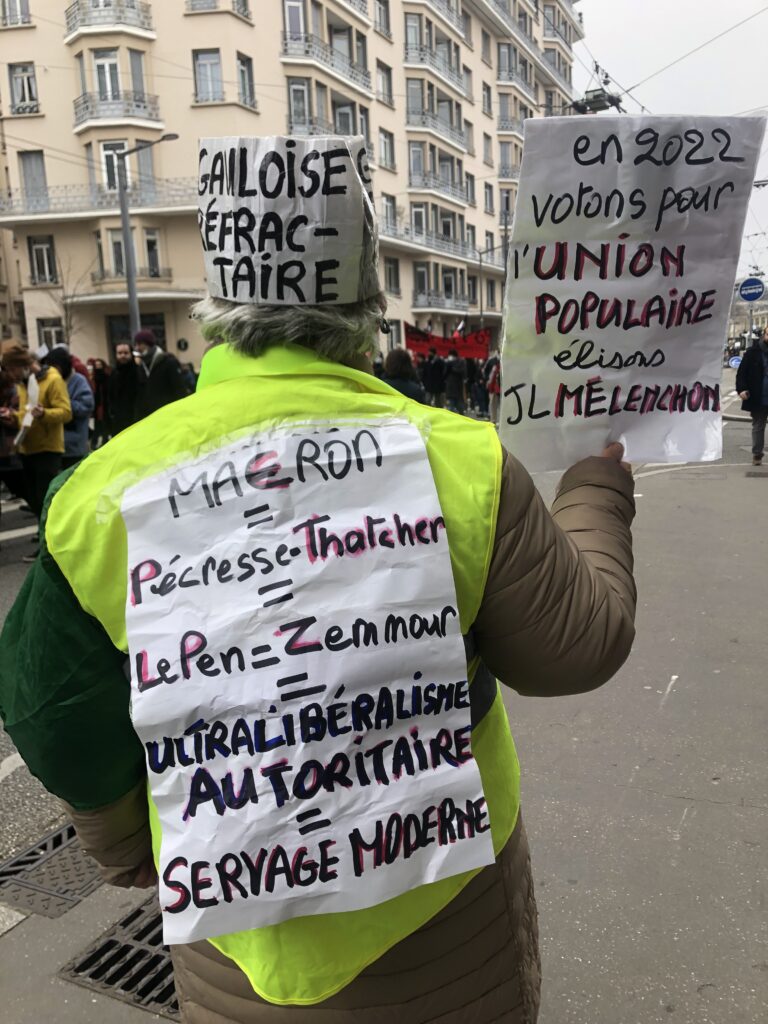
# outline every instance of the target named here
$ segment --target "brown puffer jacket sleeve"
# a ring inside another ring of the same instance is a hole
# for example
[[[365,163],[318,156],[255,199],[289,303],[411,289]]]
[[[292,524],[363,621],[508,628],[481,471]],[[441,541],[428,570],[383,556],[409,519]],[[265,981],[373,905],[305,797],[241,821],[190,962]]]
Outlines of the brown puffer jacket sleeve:
[[[526,696],[552,696],[584,692],[602,685],[616,672],[629,655],[633,641],[636,598],[630,525],[634,516],[633,482],[630,474],[608,458],[589,458],[575,465],[563,477],[550,515],[525,468],[506,451],[504,457],[495,546],[482,605],[472,631],[482,660],[498,679]]]
[[[102,877],[110,884],[122,887],[131,887],[138,869],[151,853],[151,836],[149,827],[146,782],[142,782],[117,801],[105,807],[90,811],[77,810],[63,801],[64,808],[75,827],[83,849],[97,861]]]

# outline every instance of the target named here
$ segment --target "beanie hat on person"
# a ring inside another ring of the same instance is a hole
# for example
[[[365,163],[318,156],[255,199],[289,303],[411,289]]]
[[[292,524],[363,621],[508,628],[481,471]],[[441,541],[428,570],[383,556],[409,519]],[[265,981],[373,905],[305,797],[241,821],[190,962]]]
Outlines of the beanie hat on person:
[[[29,350],[18,341],[14,340],[9,340],[2,343],[0,347],[0,363],[4,369],[16,368],[21,367],[30,368],[35,358]]]
[[[135,334],[134,339],[134,344],[144,343],[151,347],[157,346],[157,340],[154,333],[151,329],[142,329]]]

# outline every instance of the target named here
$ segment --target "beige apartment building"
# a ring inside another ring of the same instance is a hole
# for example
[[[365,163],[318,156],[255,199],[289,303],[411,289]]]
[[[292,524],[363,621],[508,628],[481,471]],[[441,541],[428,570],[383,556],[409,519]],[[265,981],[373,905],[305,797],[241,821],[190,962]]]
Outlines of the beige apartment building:
[[[109,357],[115,342],[129,336],[125,260],[118,205],[118,174],[122,151],[157,142],[125,158],[142,321],[156,330],[169,350],[198,364],[203,345],[188,310],[205,289],[196,221],[196,155],[199,136],[244,134],[362,134],[369,142],[381,244],[381,275],[394,331],[381,345],[402,343],[406,322],[446,337],[463,321],[465,331],[484,326],[499,335],[505,248],[509,236],[521,158],[524,118],[571,112],[572,45],[584,32],[572,0],[197,0],[77,0],[69,5],[51,0],[0,0],[0,143],[3,158],[0,204],[0,324],[6,332],[24,333],[31,347],[68,338],[78,355]],[[178,141],[160,141],[166,133],[178,133]]]

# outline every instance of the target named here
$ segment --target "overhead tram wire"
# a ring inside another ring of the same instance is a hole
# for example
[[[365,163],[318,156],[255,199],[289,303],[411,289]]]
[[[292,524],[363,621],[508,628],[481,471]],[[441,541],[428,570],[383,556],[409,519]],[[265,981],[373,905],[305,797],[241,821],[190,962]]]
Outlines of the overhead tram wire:
[[[768,11],[768,4],[764,7],[726,29],[662,67],[637,83],[629,89],[624,91],[627,96],[638,88],[667,70],[675,66],[694,54],[700,51],[711,44],[762,14]]]

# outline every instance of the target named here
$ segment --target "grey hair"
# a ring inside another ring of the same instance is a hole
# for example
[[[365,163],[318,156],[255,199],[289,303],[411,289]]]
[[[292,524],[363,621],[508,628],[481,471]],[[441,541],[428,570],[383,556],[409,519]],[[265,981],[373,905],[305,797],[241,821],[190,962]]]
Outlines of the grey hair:
[[[276,306],[238,303],[214,297],[207,297],[193,306],[192,315],[199,323],[204,338],[210,344],[226,342],[243,354],[251,357],[260,356],[268,346],[290,342],[305,346],[332,360],[342,361],[368,351],[375,346],[383,306],[381,294],[354,304],[310,306]]]

